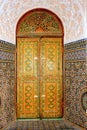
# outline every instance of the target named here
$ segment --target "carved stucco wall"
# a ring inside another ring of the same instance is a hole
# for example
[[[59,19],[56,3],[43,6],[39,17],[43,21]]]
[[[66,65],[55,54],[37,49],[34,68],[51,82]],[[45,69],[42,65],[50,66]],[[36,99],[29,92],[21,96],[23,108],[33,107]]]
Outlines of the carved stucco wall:
[[[85,38],[87,34],[86,30],[87,26],[87,12],[86,14],[87,6],[87,1],[85,0],[43,0],[45,1],[41,0],[0,0],[0,39],[10,42],[15,44],[16,26],[19,19],[23,14],[32,9],[37,8],[44,8],[48,9],[58,15],[59,17],[62,21],[63,22],[65,35],[64,36],[64,43],[70,42],[76,40],[83,38]]]

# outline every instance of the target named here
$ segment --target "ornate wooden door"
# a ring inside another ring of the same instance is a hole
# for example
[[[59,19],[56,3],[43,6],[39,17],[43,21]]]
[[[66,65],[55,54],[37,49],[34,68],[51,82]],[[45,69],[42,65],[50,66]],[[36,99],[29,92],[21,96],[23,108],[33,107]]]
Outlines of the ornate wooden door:
[[[41,38],[43,39],[35,38],[17,38],[17,49],[18,47],[17,54],[17,117],[20,118],[39,118],[37,117],[46,118],[50,118],[61,117],[62,115],[62,39],[60,38]]]
[[[41,56],[40,62],[41,60],[40,64],[41,68],[40,73],[40,115],[43,119],[44,116],[46,118],[53,117],[51,118],[60,117],[62,116],[62,39],[60,38],[43,38],[41,41],[41,49],[40,56],[41,54],[40,58]]]
[[[37,61],[38,55],[38,39],[36,38],[17,38],[17,117],[20,118],[35,118],[39,117],[39,109],[38,111],[39,103],[39,97],[38,99],[39,90],[38,73],[38,59]]]

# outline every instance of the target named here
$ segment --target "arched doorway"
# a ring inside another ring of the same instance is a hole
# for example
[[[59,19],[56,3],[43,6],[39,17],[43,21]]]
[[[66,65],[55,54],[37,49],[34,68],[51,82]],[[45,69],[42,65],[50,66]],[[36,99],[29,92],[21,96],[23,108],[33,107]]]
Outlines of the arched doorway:
[[[62,117],[62,101],[63,97],[62,76],[62,63],[63,57],[62,59],[63,51],[63,26],[60,20],[55,14],[50,11],[46,9],[35,9],[28,12],[24,15],[22,16],[17,25],[16,35],[17,45],[17,118],[53,118]]]

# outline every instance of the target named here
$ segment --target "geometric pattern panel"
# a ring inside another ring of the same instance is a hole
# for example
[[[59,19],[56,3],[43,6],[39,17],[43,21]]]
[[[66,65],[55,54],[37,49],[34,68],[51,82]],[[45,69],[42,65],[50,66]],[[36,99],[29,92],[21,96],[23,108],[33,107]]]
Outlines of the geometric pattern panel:
[[[62,115],[62,39],[60,38],[45,38],[41,39],[37,38],[17,38],[17,117],[20,118],[35,118],[40,117],[44,118],[53,117],[61,117]]]
[[[84,124],[87,120],[85,107],[87,107],[86,102],[87,94],[86,96],[87,90],[87,65],[86,61],[87,49],[87,40],[81,40],[71,43],[65,45],[65,51],[64,58],[65,62],[64,77],[64,85],[65,83],[64,96],[65,100],[64,101],[64,113],[65,119],[66,119],[78,125],[80,125],[84,127]]]
[[[68,60],[66,59],[71,60],[85,60],[86,58],[86,50],[85,49],[81,50],[74,50],[71,52],[72,51],[68,52],[67,53],[65,56],[65,60]]]
[[[14,63],[15,58],[14,53],[15,55],[15,45],[12,44],[4,41],[0,40],[0,60],[4,61],[2,60],[7,61],[13,61]]]
[[[38,107],[39,103],[38,94],[39,93],[38,90],[38,72],[37,74],[38,68],[38,58],[37,60],[38,54],[38,39],[36,38],[18,38],[17,41],[17,118],[37,118],[38,116]]]
[[[1,101],[0,108],[0,128],[3,128],[4,127],[9,123],[15,120],[16,118],[16,100],[15,91],[16,93],[15,84],[15,60],[14,62],[15,56],[15,45],[12,44],[7,42],[1,41],[0,42],[0,97]]]
[[[44,33],[42,32],[47,33],[54,33],[54,34],[56,33],[60,35],[63,35],[63,31],[62,27],[63,28],[61,23],[60,20],[56,17],[57,16],[53,14],[47,10],[43,9],[38,9],[31,11],[25,14],[20,20],[18,24],[17,31],[17,36],[20,36],[29,35],[29,33],[34,33],[36,32],[39,33],[37,32]]]
[[[0,60],[4,60],[8,61],[11,60],[9,61],[14,61],[14,52],[13,54],[12,49],[10,52],[6,52],[2,50],[0,52]]]
[[[62,39],[60,38],[45,38],[41,39],[41,44],[42,42],[41,49],[41,58],[42,56],[41,62],[42,60],[41,65],[41,69],[40,73],[41,77],[40,82],[40,95],[41,93],[40,98],[41,96],[40,102],[41,106],[40,109],[41,117],[61,117],[62,115]]]

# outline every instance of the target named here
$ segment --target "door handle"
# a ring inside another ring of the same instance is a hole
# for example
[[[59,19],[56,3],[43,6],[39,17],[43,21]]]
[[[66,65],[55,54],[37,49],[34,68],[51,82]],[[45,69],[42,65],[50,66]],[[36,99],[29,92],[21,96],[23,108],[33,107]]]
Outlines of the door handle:
[[[34,95],[34,98],[38,98],[38,96],[36,95]]]
[[[44,98],[45,96],[46,95],[42,95],[40,96]]]

